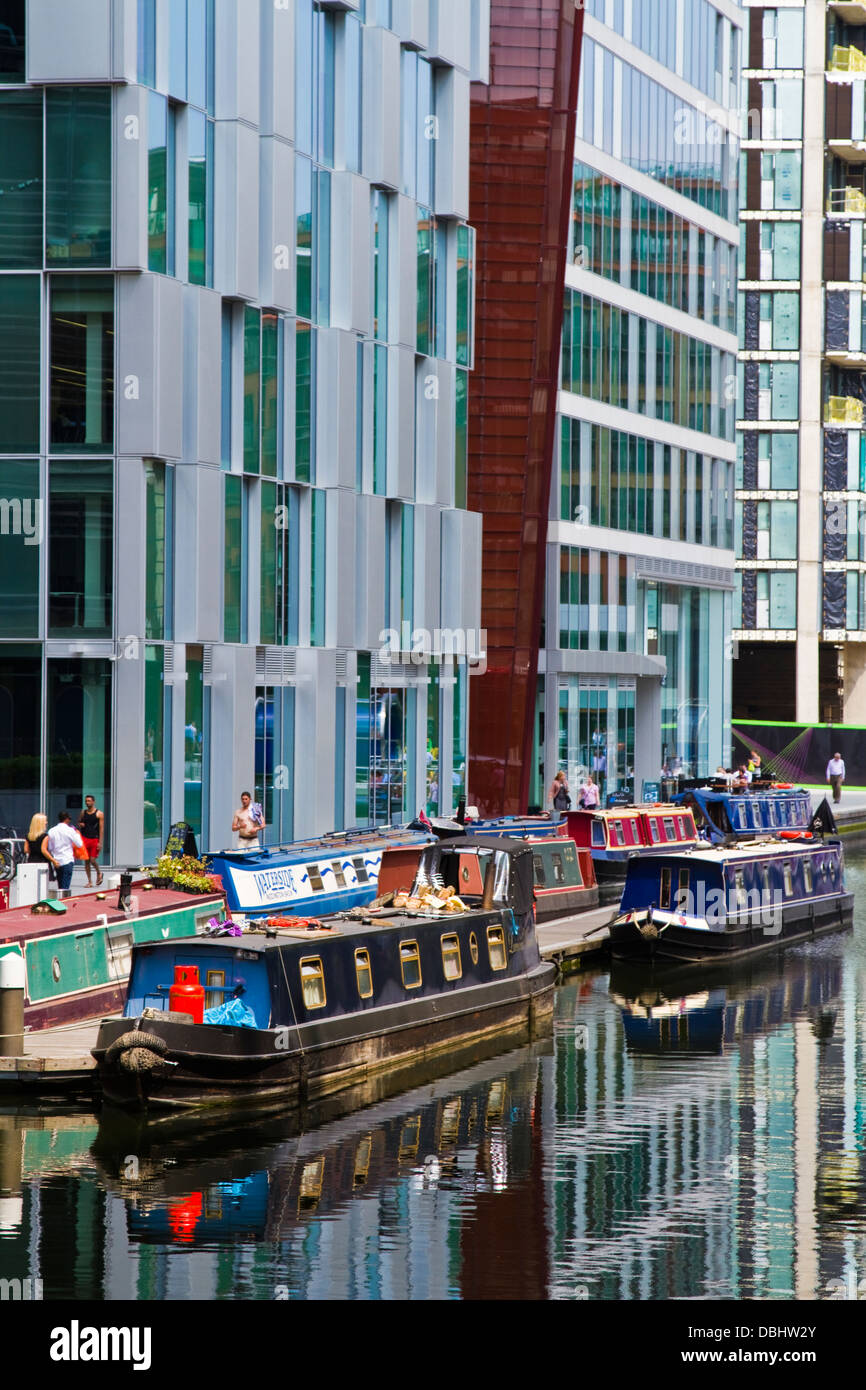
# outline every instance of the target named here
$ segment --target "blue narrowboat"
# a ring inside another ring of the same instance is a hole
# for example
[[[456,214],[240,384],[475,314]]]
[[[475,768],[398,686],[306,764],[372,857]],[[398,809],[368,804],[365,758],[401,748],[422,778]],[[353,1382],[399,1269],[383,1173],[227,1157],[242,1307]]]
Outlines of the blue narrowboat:
[[[811,827],[813,817],[810,793],[804,789],[771,785],[755,788],[729,789],[718,787],[693,787],[675,798],[676,803],[687,807],[692,811],[701,837],[713,843],[719,843],[730,836],[748,840],[758,835],[805,832]]]
[[[255,918],[276,914],[294,916],[331,914],[370,904],[382,893],[412,886],[421,850],[433,841],[428,831],[388,827],[377,831],[364,830],[333,834],[274,849],[223,851],[206,855],[209,872],[220,876],[231,912]]]
[[[406,904],[355,921],[341,917],[277,928],[253,922],[242,937],[158,943],[135,950],[124,1017],[103,1022],[94,1052],[104,1096],[113,1102],[141,1108],[179,1107],[278,1098],[297,1104],[341,1090],[373,1076],[493,1035],[522,1041],[552,1027],[554,967],[541,960],[534,926],[532,849],[518,840],[466,838],[434,843],[423,850],[416,882]],[[205,993],[203,1023],[167,1006],[174,972],[196,973]],[[474,855],[478,873],[464,873]]]
[[[744,845],[710,847],[685,854],[636,858],[630,862],[619,915],[609,928],[613,956],[644,960],[728,960],[735,956],[774,949],[783,944],[852,925],[854,895],[846,891],[842,848],[839,840],[757,841]]]

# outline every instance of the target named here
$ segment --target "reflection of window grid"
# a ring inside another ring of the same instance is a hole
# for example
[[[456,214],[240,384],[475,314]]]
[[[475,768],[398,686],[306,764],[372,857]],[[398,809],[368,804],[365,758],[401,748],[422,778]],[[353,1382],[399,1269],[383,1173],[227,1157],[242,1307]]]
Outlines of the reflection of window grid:
[[[420,1116],[414,1116],[405,1122],[401,1131],[399,1146],[398,1161],[403,1162],[410,1160],[417,1155],[420,1139],[420,1132],[421,1120]]]
[[[456,980],[462,978],[462,966],[460,952],[459,940],[456,934],[441,937],[441,945],[444,976],[446,980]]]
[[[326,1003],[326,995],[323,966],[320,958],[307,958],[300,961],[300,971],[304,1004],[307,1009],[316,1009],[324,1007]]]
[[[459,1098],[455,1098],[447,1102],[443,1110],[440,1134],[440,1148],[447,1145],[452,1145],[457,1142],[461,1110],[461,1102]]]
[[[372,1136],[368,1135],[361,1139],[356,1152],[353,1179],[353,1185],[357,1187],[365,1184],[367,1180],[371,1158],[372,1142]]]
[[[298,1210],[310,1210],[316,1207],[321,1197],[325,1159],[321,1156],[305,1165],[301,1177]]]
[[[501,1120],[504,1112],[506,1096],[506,1080],[500,1079],[492,1083],[489,1090],[486,1114],[486,1122],[488,1126],[493,1122]]]

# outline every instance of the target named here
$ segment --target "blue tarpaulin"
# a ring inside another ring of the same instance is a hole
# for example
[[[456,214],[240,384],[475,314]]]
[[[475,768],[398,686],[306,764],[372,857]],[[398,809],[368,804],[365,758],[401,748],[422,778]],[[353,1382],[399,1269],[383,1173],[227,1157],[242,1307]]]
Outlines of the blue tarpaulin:
[[[257,1024],[254,1012],[238,998],[233,998],[204,1012],[204,1023],[209,1024],[256,1028]]]

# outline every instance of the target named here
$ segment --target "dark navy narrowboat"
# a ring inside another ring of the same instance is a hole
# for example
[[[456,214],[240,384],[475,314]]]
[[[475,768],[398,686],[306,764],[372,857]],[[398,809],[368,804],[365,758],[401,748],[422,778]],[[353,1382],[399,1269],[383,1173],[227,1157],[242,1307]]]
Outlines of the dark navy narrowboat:
[[[433,839],[428,831],[390,827],[375,831],[363,830],[329,835],[273,849],[224,851],[206,855],[209,871],[221,877],[230,911],[254,918],[275,914],[298,916],[329,914],[371,904],[379,894],[412,886],[421,850]]]
[[[717,785],[712,787],[694,787],[680,794],[675,800],[676,804],[687,807],[692,811],[701,837],[718,844],[731,835],[739,839],[751,839],[758,835],[778,835],[781,831],[788,834],[809,831],[813,817],[810,793],[804,789],[765,784],[756,788],[728,789]]]
[[[691,853],[637,858],[630,862],[619,915],[609,928],[613,956],[645,960],[724,960],[740,954],[771,950],[785,943],[852,925],[853,895],[846,891],[842,848],[839,840],[756,841],[746,845],[708,847]]]
[[[601,904],[619,903],[628,867],[632,857],[650,855],[655,856],[662,852],[680,852],[697,844],[697,831],[691,811],[686,808],[669,805],[578,810],[566,812],[559,832],[573,840],[579,850],[589,850],[592,856]]]
[[[116,1103],[148,1108],[260,1100],[275,1095],[296,1103],[338,1091],[365,1078],[458,1047],[473,1037],[523,1041],[552,1026],[554,967],[541,961],[535,932],[532,849],[518,840],[467,838],[434,843],[423,851],[416,882],[406,905],[368,914],[276,928],[254,925],[241,937],[155,944],[135,951],[124,1017],[103,1022],[94,1051],[104,1095]],[[195,1021],[166,1009],[175,968],[197,969],[208,1010],[228,1000],[246,1007],[250,1026]]]

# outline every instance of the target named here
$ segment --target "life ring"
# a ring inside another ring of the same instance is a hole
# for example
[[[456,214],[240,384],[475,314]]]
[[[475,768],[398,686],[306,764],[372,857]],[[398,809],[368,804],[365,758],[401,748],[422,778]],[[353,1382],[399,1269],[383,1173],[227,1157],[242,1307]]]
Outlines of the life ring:
[[[812,831],[798,830],[779,830],[779,839],[792,840],[801,839],[806,840],[814,838]]]

